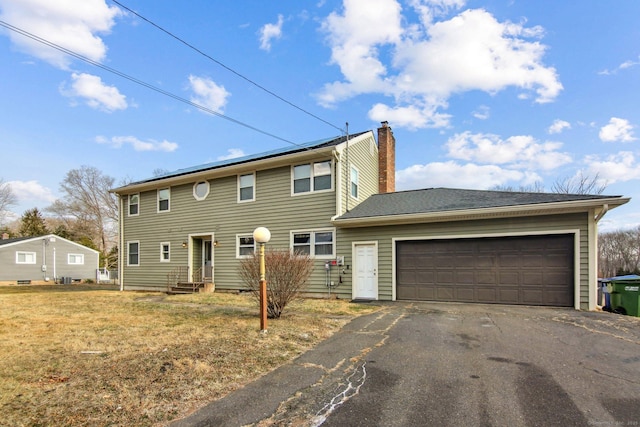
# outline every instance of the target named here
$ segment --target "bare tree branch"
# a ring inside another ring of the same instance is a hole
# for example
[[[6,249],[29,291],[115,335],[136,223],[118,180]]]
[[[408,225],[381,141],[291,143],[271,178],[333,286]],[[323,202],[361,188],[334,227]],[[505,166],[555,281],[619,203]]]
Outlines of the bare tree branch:
[[[605,190],[607,186],[607,183],[601,180],[599,174],[592,176],[585,175],[583,171],[579,171],[574,177],[567,177],[557,180],[552,186],[552,192],[563,194],[602,194]]]
[[[73,227],[76,231],[83,230],[101,252],[106,253],[111,245],[115,242],[115,236],[117,232],[118,210],[116,197],[108,191],[114,186],[114,178],[104,175],[96,167],[83,166],[79,169],[69,170],[60,186],[63,196],[46,210],[53,213],[62,219],[66,218],[68,225],[73,218]]]
[[[4,223],[6,212],[9,207],[17,204],[17,196],[13,192],[11,187],[7,182],[6,184],[2,178],[0,178],[0,226]]]

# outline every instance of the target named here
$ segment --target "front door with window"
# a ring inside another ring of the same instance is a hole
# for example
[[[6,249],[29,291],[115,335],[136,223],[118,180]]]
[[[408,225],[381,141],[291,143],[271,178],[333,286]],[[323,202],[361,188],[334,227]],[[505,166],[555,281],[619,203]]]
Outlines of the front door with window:
[[[377,245],[374,243],[355,243],[353,249],[354,268],[353,287],[353,299],[377,299],[378,295],[377,270]]]
[[[202,263],[202,281],[206,283],[212,283],[213,268],[212,265],[212,249],[213,245],[211,240],[203,240],[203,248],[202,252],[203,256]]]

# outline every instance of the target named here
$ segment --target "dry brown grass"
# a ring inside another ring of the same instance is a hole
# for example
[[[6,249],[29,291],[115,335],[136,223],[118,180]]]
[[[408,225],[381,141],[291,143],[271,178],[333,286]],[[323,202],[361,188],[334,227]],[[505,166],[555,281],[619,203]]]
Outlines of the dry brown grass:
[[[162,425],[234,390],[289,361],[335,332],[353,317],[377,309],[337,300],[305,300],[292,304],[279,320],[269,320],[268,333],[260,334],[258,310],[251,296],[218,293],[177,296],[167,296],[157,293],[135,293],[101,289],[95,286],[60,286],[0,287],[0,425],[15,426],[137,426]]]

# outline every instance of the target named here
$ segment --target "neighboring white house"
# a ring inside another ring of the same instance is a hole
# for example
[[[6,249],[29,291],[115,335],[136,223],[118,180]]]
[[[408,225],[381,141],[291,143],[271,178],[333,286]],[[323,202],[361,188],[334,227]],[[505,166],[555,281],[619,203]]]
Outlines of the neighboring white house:
[[[96,275],[99,265],[99,252],[95,250],[52,234],[43,236],[14,238],[9,239],[4,236],[0,239],[0,284],[35,283],[50,283],[55,281],[64,282],[63,278],[73,281],[88,279],[96,280]]]

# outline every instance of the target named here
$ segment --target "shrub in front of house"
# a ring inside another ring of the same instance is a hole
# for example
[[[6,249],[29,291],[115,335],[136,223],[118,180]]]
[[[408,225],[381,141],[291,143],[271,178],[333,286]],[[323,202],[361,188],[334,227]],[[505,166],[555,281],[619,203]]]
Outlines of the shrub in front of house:
[[[307,254],[293,253],[289,250],[267,249],[265,253],[265,275],[267,283],[267,317],[272,318],[279,318],[287,305],[301,296],[301,291],[312,273],[313,267],[313,261]],[[239,274],[244,283],[251,292],[258,304],[260,303],[260,294],[259,283],[260,279],[259,262],[259,255],[254,253],[249,257],[242,260],[239,267]]]

